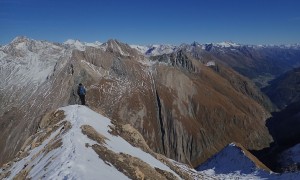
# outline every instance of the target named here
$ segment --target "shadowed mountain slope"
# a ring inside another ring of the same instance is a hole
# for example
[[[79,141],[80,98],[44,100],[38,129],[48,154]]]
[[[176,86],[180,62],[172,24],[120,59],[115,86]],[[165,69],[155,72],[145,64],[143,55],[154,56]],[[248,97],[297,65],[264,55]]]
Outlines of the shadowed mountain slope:
[[[300,68],[296,68],[283,74],[279,77],[270,82],[270,85],[262,89],[262,91],[266,93],[275,105],[280,109],[282,109],[292,103],[300,101]]]

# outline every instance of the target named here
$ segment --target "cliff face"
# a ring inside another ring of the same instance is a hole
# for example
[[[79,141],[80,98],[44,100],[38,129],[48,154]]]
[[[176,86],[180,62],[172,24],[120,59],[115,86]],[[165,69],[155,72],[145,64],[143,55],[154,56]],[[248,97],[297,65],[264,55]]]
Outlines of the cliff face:
[[[11,159],[18,151],[26,139],[37,131],[42,115],[49,111],[68,104],[77,104],[79,100],[76,94],[77,83],[83,83],[87,90],[86,98],[88,106],[101,111],[114,121],[118,121],[122,124],[129,123],[143,135],[150,148],[182,162],[190,163],[195,166],[202,162],[232,141],[238,142],[250,149],[260,149],[267,146],[271,140],[263,121],[270,115],[263,105],[264,101],[261,94],[249,85],[249,81],[232,70],[220,65],[217,71],[215,66],[209,67],[191,56],[181,51],[149,60],[125,44],[112,40],[102,45],[98,48],[86,47],[83,51],[75,50],[63,45],[42,42],[25,39],[1,48],[4,55],[1,59],[2,64],[0,98],[2,103],[0,108],[1,138],[0,144],[1,164]],[[39,66],[32,66],[38,62]]]

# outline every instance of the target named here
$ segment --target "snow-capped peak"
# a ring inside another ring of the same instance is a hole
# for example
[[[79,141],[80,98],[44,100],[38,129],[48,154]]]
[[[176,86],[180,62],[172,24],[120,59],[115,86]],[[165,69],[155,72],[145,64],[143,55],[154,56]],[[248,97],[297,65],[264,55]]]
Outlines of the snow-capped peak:
[[[31,40],[25,36],[18,36],[14,38],[11,42],[12,43],[17,43],[29,41]]]
[[[81,42],[80,40],[68,39],[68,40],[63,43],[63,44],[71,47],[72,48],[77,49],[83,51],[87,48],[85,47],[92,47],[99,48],[102,44],[101,42],[97,41],[93,42],[95,43]]]
[[[63,44],[67,45],[73,48],[83,51],[85,50],[85,45],[81,42],[78,40],[68,39],[70,40],[65,41]]]
[[[70,45],[75,44],[78,43],[76,44],[80,43],[81,45],[81,42],[79,40],[69,39],[64,42],[62,43],[65,44],[69,44]]]
[[[201,45],[201,44],[195,41],[190,45],[196,47],[202,46]]]
[[[100,48],[104,50],[104,51],[108,51],[117,53],[123,56],[128,56],[132,55],[132,47],[130,45],[126,44],[114,39],[111,39],[106,42],[102,44]]]
[[[159,55],[168,54],[175,52],[178,48],[178,46],[167,44],[163,45],[159,44],[155,44],[151,45],[144,46],[136,45],[130,45],[130,47],[135,49],[139,51],[142,54],[148,56],[155,56]]]
[[[214,46],[225,48],[232,47],[238,47],[242,45],[229,41],[225,41],[220,43],[215,43]]]

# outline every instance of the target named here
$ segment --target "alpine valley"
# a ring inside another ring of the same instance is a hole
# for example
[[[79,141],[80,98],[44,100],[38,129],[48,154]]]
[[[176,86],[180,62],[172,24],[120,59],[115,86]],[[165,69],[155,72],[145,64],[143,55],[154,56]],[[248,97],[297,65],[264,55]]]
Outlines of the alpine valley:
[[[202,44],[196,42],[179,46],[169,45],[151,45],[147,46],[131,45],[114,40],[104,42],[87,43],[76,40],[69,40],[63,43],[35,40],[25,37],[16,37],[11,43],[0,46],[0,168],[0,179],[173,179],[300,179],[299,168],[300,137],[297,130],[299,126],[299,87],[300,45],[245,45],[229,42]],[[76,87],[82,82],[87,91],[86,100],[87,106],[80,105]]]

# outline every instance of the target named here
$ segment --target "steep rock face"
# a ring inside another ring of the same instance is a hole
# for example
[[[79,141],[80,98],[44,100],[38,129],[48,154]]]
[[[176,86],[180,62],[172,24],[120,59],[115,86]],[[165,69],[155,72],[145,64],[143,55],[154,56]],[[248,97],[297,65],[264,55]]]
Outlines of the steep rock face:
[[[77,84],[81,82],[85,85],[87,92],[86,100],[89,106],[101,111],[114,121],[122,123],[129,123],[139,130],[146,140],[150,148],[165,154],[169,157],[196,165],[205,160],[227,144],[233,141],[239,142],[249,149],[259,149],[268,145],[271,139],[264,125],[264,121],[269,115],[258,100],[248,95],[254,93],[250,87],[244,89],[251,92],[245,92],[228,79],[223,77],[210,67],[206,67],[203,63],[181,51],[171,54],[166,58],[149,60],[127,45],[113,40],[103,44],[99,48],[89,47],[79,50],[74,50],[62,45],[25,39],[31,44],[38,44],[30,49],[27,43],[17,42],[1,48],[1,58],[2,68],[0,94],[1,106],[0,121],[4,138],[0,140],[2,158],[0,162],[3,163],[10,159],[17,153],[24,141],[38,129],[38,123],[46,112],[64,105],[78,103],[76,92]],[[36,70],[32,74],[32,69]]]
[[[210,68],[204,67],[199,64],[200,74],[190,74],[180,73],[178,69],[162,65],[157,66],[157,75],[155,79],[158,99],[161,127],[163,143],[163,148],[166,154],[171,157],[183,161],[190,158],[192,165],[199,164],[216,152],[232,139],[243,144],[248,148],[253,149],[258,149],[268,145],[271,139],[264,125],[264,119],[268,117],[268,113],[265,109],[252,99],[236,91],[229,82],[213,72]]]
[[[194,59],[188,56],[188,54],[181,50],[170,54],[163,54],[165,55],[151,57],[151,60],[154,61],[162,62],[170,65],[174,67],[177,67],[184,71],[192,72],[194,73],[199,72],[199,68],[198,70],[195,64],[199,63]]]

